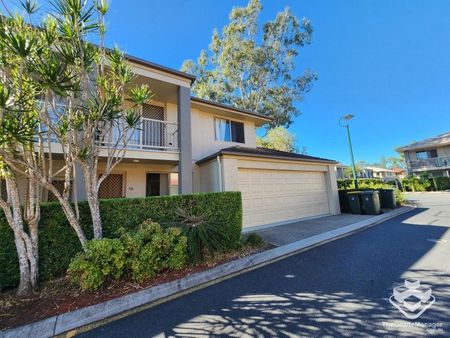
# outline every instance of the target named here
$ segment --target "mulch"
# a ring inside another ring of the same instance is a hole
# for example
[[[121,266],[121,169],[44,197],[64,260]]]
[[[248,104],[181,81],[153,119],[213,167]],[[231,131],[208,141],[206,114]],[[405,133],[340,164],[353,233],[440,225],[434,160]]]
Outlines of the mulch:
[[[97,291],[81,291],[79,287],[73,284],[65,277],[57,279],[41,284],[40,289],[34,294],[28,297],[16,297],[14,289],[0,294],[0,330],[21,326],[27,324],[50,317],[93,305],[164,283],[173,281],[190,275],[194,273],[207,270],[224,263],[269,249],[269,244],[262,247],[245,247],[240,250],[218,255],[200,264],[189,266],[182,270],[174,271],[166,271],[161,273],[156,277],[145,281],[141,283],[137,283],[131,280],[125,280],[113,281]]]

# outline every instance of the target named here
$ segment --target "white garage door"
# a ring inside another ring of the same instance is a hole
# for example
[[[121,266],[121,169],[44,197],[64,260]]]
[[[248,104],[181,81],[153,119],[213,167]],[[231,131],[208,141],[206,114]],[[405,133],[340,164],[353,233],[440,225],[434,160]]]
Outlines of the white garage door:
[[[280,170],[248,169],[239,168],[238,173],[239,190],[242,192],[243,206],[243,221],[244,227],[266,224],[302,218],[329,214],[329,209],[324,172],[309,172]]]

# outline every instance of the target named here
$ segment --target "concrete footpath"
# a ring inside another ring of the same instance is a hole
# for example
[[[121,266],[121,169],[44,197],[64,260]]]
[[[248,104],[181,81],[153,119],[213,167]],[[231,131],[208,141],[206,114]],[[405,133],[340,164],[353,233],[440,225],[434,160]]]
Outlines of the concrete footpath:
[[[218,266],[209,270],[193,274],[182,279],[149,288],[102,303],[71,312],[48,318],[44,320],[6,331],[0,332],[0,337],[48,337],[65,334],[69,336],[92,329],[98,326],[130,315],[214,284],[280,260],[298,253],[355,233],[413,210],[413,207],[402,207],[380,215],[358,219],[356,223],[344,225],[351,219],[341,215],[341,221],[329,222],[328,217],[322,219],[323,223],[335,224],[332,228],[323,225],[317,227],[329,230],[315,235],[310,231],[308,237],[253,255],[241,258]],[[292,227],[287,226],[278,231],[285,231],[286,236],[294,236],[288,234],[288,230],[292,232]],[[266,234],[261,234],[268,239],[271,230],[275,231],[277,229],[265,229]],[[295,239],[301,238],[302,231],[298,230]],[[312,227],[311,223],[304,223],[308,226]],[[313,222],[320,222],[319,218]],[[301,228],[301,223],[296,226]]]

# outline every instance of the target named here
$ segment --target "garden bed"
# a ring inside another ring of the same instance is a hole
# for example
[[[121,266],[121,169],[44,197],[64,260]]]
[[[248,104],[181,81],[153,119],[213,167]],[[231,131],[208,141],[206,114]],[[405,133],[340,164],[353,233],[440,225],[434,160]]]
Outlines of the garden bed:
[[[70,283],[68,279],[64,277],[50,281],[42,285],[36,294],[30,297],[23,298],[17,297],[13,291],[5,292],[0,295],[0,330],[16,327],[57,315],[61,314],[106,301],[147,288],[179,279],[198,272],[204,271],[224,263],[257,253],[271,248],[270,245],[265,244],[258,247],[246,246],[238,250],[222,254],[219,254],[203,263],[189,266],[179,271],[169,271],[161,273],[155,278],[149,279],[141,283],[137,283],[130,280],[122,280],[110,283],[97,291],[81,291],[79,287]]]

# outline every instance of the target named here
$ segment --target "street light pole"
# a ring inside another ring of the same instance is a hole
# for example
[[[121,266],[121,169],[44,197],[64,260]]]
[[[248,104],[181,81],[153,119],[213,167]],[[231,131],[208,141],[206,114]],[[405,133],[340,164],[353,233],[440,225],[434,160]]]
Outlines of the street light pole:
[[[345,127],[347,131],[347,135],[350,152],[351,159],[352,165],[352,170],[355,188],[356,189],[358,189],[358,184],[356,167],[354,159],[353,149],[352,144],[350,132],[350,128],[348,123],[344,125],[342,124],[342,120],[346,120],[347,121],[352,120],[354,116],[350,114],[349,114],[340,118],[339,122],[340,126]]]

